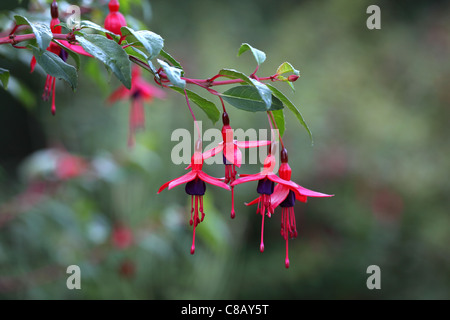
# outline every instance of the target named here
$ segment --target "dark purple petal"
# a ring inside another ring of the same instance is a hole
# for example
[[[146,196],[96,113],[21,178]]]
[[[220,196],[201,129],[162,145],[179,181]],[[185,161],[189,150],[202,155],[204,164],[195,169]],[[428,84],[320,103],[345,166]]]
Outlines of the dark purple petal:
[[[275,186],[274,182],[266,178],[263,179],[258,181],[257,191],[259,194],[263,194],[270,195],[274,192],[274,186]]]
[[[186,194],[193,195],[201,196],[205,194],[206,189],[206,185],[204,181],[198,178],[188,182],[185,187]]]
[[[224,154],[222,154],[223,158],[223,164],[226,165],[231,165],[234,163],[232,163],[226,158]]]
[[[61,49],[59,56],[65,63],[68,57],[68,55],[67,51],[66,51],[63,49]]]
[[[132,98],[135,99],[139,98],[141,95],[141,94],[140,90],[135,90],[132,94]]]
[[[281,202],[279,206],[282,207],[293,207],[295,203],[295,193],[291,190],[289,190],[289,192],[287,196],[283,202]]]

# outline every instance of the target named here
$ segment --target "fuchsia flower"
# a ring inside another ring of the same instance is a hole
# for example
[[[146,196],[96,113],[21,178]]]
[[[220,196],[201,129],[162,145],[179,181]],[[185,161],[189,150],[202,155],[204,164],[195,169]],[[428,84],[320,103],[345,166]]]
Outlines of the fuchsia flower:
[[[44,91],[42,98],[46,102],[48,100],[50,95],[52,95],[52,102],[51,111],[54,116],[56,111],[55,102],[55,94],[56,78],[47,74],[46,81]],[[54,0],[51,5],[51,17],[52,17],[50,25],[51,31],[54,33],[61,33],[62,27],[57,25],[60,23],[57,3]],[[67,52],[59,47],[56,43],[51,42],[47,50],[59,56],[63,61],[67,60],[68,56]],[[35,69],[36,61],[34,55],[31,60],[30,67],[32,73]]]
[[[55,96],[56,78],[47,74],[46,81],[44,91],[42,98],[46,102],[48,100],[50,95],[52,95],[52,102],[51,111],[54,116],[56,111],[55,100]],[[57,34],[62,32],[62,27],[58,24],[60,24],[58,9],[58,3],[54,0],[51,5],[51,18],[50,28],[53,34]],[[68,53],[54,42],[50,42],[50,44],[47,50],[57,55],[65,62],[68,57]],[[73,51],[77,53],[82,54],[87,56],[91,56],[79,45],[70,44],[68,41],[59,40],[59,42]],[[36,63],[36,58],[33,56],[30,63],[30,72],[34,71]]]
[[[140,67],[135,66],[132,71],[132,82],[131,89],[127,89],[124,85],[120,87],[112,93],[108,99],[111,104],[118,100],[131,99],[131,103],[129,117],[129,132],[128,145],[133,147],[135,140],[134,136],[137,130],[145,128],[145,116],[144,101],[148,102],[152,102],[154,98],[165,99],[166,94],[163,90],[146,82],[141,76]]]
[[[231,186],[236,186],[236,185],[252,181],[258,181],[257,192],[261,195],[255,200],[251,204],[258,203],[257,211],[256,214],[260,213],[262,217],[261,235],[260,250],[262,253],[264,250],[264,243],[263,239],[264,229],[264,218],[266,214],[270,217],[273,212],[273,208],[271,204],[271,196],[274,191],[275,182],[280,182],[281,180],[273,171],[275,167],[276,161],[274,156],[271,151],[269,146],[269,153],[264,162],[263,170],[260,173],[247,175],[241,175],[241,178],[238,179],[231,183]]]
[[[232,184],[236,179],[236,166],[240,167],[242,163],[242,153],[239,148],[251,148],[269,145],[270,141],[265,140],[257,141],[240,141],[234,140],[234,134],[233,130],[229,124],[229,118],[227,113],[223,111],[222,118],[223,122],[222,135],[223,140],[218,146],[203,153],[203,158],[206,159],[212,157],[221,152],[223,152],[223,162],[225,166],[225,177],[224,182]],[[232,201],[231,218],[235,218],[234,201],[234,185],[231,186]]]
[[[191,254],[194,254],[195,250],[195,231],[197,224],[203,221],[205,216],[203,209],[203,196],[206,190],[206,183],[214,185],[225,189],[230,190],[230,186],[221,181],[217,178],[212,177],[202,171],[203,161],[203,157],[201,151],[201,141],[198,139],[194,154],[191,159],[191,166],[190,164],[191,171],[180,177],[167,182],[160,187],[158,194],[166,188],[170,189],[182,184],[186,184],[185,189],[186,193],[191,196],[191,212],[190,225],[193,226],[193,239],[191,249]],[[201,220],[199,217],[199,210],[202,215]],[[195,216],[192,216],[193,212]]]
[[[75,178],[82,175],[86,172],[88,168],[88,164],[83,158],[64,152],[57,160],[56,170],[56,174],[59,179],[64,180]]]
[[[134,240],[134,237],[131,229],[125,225],[120,223],[119,223],[114,226],[114,228],[112,234],[112,242],[114,246],[115,247],[119,249],[125,249],[129,247],[133,244]]]
[[[287,149],[283,148],[281,152],[281,163],[279,171],[279,176],[275,180],[273,176],[269,175],[267,176],[273,181],[277,182],[268,200],[269,212],[273,213],[275,208],[279,206],[282,208],[281,221],[281,234],[286,241],[286,252],[285,265],[287,269],[289,267],[288,248],[288,241],[289,237],[294,238],[297,236],[296,221],[295,223],[294,205],[296,200],[307,203],[307,197],[331,197],[331,195],[321,193],[307,189],[291,181],[291,169],[288,163]],[[252,205],[258,202],[258,211],[260,206],[258,198],[247,204],[248,205]],[[245,182],[246,180],[241,181]]]
[[[110,0],[109,5],[108,3],[109,11],[110,11],[106,17],[104,23],[104,28],[116,34],[121,35],[121,28],[122,26],[126,26],[127,24],[125,17],[119,12],[119,8],[120,6],[118,0]],[[112,37],[111,36],[107,34],[108,39],[112,39]]]

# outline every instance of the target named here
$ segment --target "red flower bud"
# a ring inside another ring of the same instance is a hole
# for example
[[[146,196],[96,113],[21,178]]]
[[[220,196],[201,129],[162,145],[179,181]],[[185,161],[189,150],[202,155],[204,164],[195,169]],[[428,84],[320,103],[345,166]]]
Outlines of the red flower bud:
[[[294,82],[300,77],[297,75],[291,75],[289,76],[288,77],[288,81],[293,82]]]

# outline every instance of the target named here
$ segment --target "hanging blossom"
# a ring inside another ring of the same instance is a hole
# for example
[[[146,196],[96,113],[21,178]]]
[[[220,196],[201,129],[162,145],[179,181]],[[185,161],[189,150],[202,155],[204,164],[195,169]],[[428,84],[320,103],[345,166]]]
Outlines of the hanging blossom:
[[[133,244],[134,240],[134,238],[132,230],[127,226],[123,223],[119,222],[114,225],[114,226],[112,234],[112,243],[115,248],[120,249],[125,249],[129,247]]]
[[[47,74],[46,81],[42,98],[44,101],[48,101],[50,94],[52,97],[52,102],[51,111],[54,116],[56,112],[55,97],[56,78]],[[54,0],[51,5],[51,17],[50,28],[53,34],[57,34],[62,32],[62,27],[58,24],[60,24],[58,8],[58,3]],[[51,42],[47,50],[57,55],[65,62],[68,57],[68,53],[57,44],[55,42]],[[69,43],[68,41],[59,40],[60,43],[72,50],[76,52],[87,56],[91,56],[81,46]],[[33,56],[30,63],[30,72],[34,71],[36,64],[36,58]]]
[[[195,231],[198,224],[204,220],[205,214],[203,208],[203,196],[206,190],[206,183],[214,185],[230,191],[230,186],[221,181],[217,178],[211,177],[202,170],[203,165],[202,146],[201,140],[197,140],[195,151],[191,159],[190,172],[180,177],[167,182],[160,187],[158,194],[166,188],[171,189],[181,184],[185,184],[185,192],[191,196],[191,202],[190,225],[193,226],[193,238],[190,252],[194,255],[195,249]],[[201,218],[199,217],[199,213],[201,213]]]
[[[286,242],[286,248],[285,267],[289,269],[288,239],[297,237],[297,233],[294,209],[294,205],[296,200],[306,203],[307,201],[307,197],[331,197],[334,195],[330,195],[321,193],[307,189],[291,181],[291,169],[288,163],[288,158],[287,151],[284,147],[281,151],[281,164],[279,170],[279,174],[280,180],[278,180],[273,192],[270,197],[270,204],[272,212],[275,208],[279,206],[282,208],[281,217],[281,234]],[[258,202],[258,199],[256,199],[246,205],[252,205]]]
[[[218,146],[203,153],[203,158],[206,159],[214,156],[222,152],[223,159],[223,163],[225,166],[225,175],[224,182],[231,185],[236,179],[237,172],[236,167],[240,167],[242,163],[242,153],[239,148],[251,148],[269,145],[270,141],[265,140],[257,141],[238,141],[234,139],[234,132],[229,123],[229,119],[228,114],[224,111],[222,115],[223,126],[222,129],[222,137],[223,139]],[[234,199],[234,186],[231,186],[232,207],[231,208],[231,218],[235,218]]]
[[[154,98],[164,99],[166,95],[164,91],[159,88],[152,85],[144,80],[141,75],[140,68],[135,66],[132,71],[132,82],[130,90],[124,86],[122,86],[112,93],[108,99],[110,103],[123,99],[131,99],[131,103],[129,115],[129,125],[128,146],[132,147],[135,143],[135,133],[140,129],[144,129],[145,125],[145,115],[144,102],[152,102]],[[109,12],[105,19],[104,24],[104,28],[116,34],[121,35],[121,27],[128,25],[125,18],[119,11],[120,6],[118,0],[111,0],[108,5],[109,9]],[[111,35],[107,35],[108,39],[112,39]],[[119,42],[119,44],[122,40],[122,36]]]
[[[109,5],[108,3],[109,12],[105,19],[104,24],[105,29],[114,33],[118,35],[121,35],[121,27],[126,26],[127,24],[125,17],[119,12],[120,5],[118,0],[110,0]],[[109,39],[113,39],[112,38],[108,33],[107,36]],[[118,42],[120,43],[122,39]]]
[[[81,176],[87,172],[88,168],[88,162],[84,159],[78,156],[69,153],[65,151],[58,155],[55,172],[57,177],[62,180],[66,180],[74,178]]]
[[[152,102],[154,98],[164,99],[166,95],[165,91],[145,81],[141,74],[140,67],[134,66],[132,70],[131,88],[129,89],[122,85],[111,94],[108,99],[111,104],[119,100],[130,99],[131,101],[129,116],[129,129],[128,146],[133,146],[135,142],[135,133],[140,129],[144,129],[145,125],[145,115],[144,102]]]
[[[276,164],[276,160],[273,153],[275,148],[274,142],[269,147],[269,153],[264,161],[263,169],[260,173],[247,175],[241,175],[240,178],[231,183],[232,188],[236,185],[252,181],[258,181],[257,191],[260,195],[256,201],[258,204],[256,213],[262,215],[261,232],[260,252],[264,252],[264,218],[266,214],[270,218],[272,213],[274,212],[271,202],[271,196],[274,191],[275,182],[279,183],[281,180],[273,171]]]

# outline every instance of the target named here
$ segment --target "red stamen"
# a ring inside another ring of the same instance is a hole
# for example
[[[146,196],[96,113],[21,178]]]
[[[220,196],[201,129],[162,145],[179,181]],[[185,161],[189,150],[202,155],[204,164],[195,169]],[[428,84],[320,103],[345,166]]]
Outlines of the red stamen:
[[[55,92],[56,78],[54,77],[53,76],[52,92],[52,104],[51,111],[54,116],[56,112],[55,99]]]
[[[261,234],[260,251],[260,252],[264,252],[264,243],[263,239],[264,227],[264,218],[265,214],[264,213],[264,208],[263,210],[262,217]]]
[[[192,254],[196,253],[195,252],[195,230],[198,223],[198,198],[197,196],[193,196],[195,197],[195,208],[194,219],[193,236],[192,244],[190,252]]]
[[[199,196],[200,200],[200,211],[202,215],[200,222],[202,222],[204,220],[205,214],[203,210],[203,197],[201,196]]]
[[[189,222],[191,227],[193,224],[193,219],[192,215],[194,211],[194,203],[193,205],[194,200],[194,196],[192,194],[191,199],[191,209],[190,220]]]
[[[234,219],[235,217],[234,202],[234,187],[231,187],[232,204],[231,213],[231,218]]]
[[[51,87],[52,77],[49,75],[46,76],[46,81],[43,94],[42,97],[43,100],[46,101],[48,100],[50,89],[51,91]]]
[[[289,268],[290,260],[289,262],[288,253],[288,239],[286,239],[286,251],[285,266],[287,268]]]

